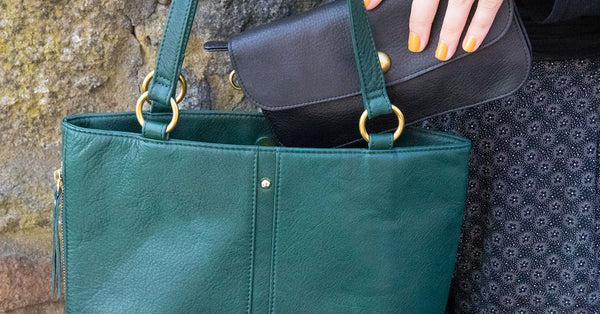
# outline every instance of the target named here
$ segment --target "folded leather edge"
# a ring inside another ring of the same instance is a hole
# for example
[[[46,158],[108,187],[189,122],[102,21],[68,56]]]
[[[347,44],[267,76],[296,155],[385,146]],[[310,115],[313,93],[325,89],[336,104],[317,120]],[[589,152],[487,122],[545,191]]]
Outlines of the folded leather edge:
[[[507,0],[509,14],[507,14],[507,21],[504,22],[505,27],[497,37],[484,45],[480,46],[476,52],[455,57],[447,61],[441,61],[435,65],[424,68],[413,73],[392,81],[386,81],[386,86],[388,87],[396,85],[433,70],[458,61],[468,56],[475,55],[479,52],[494,45],[507,34],[511,27],[515,24],[515,20],[519,20],[515,25],[524,31],[524,29],[512,0]],[[235,50],[232,44],[233,38],[228,41],[228,51],[233,68],[236,70],[237,82],[242,89],[245,95],[256,105],[263,109],[275,111],[295,108],[330,101],[337,100],[359,95],[361,93],[359,89],[355,92],[322,99],[308,101],[300,103],[281,105],[272,105],[259,102],[252,92],[248,89],[244,83],[244,76],[243,71],[240,71],[235,56]],[[505,94],[498,97],[487,99],[484,101],[462,107],[463,108],[483,103],[506,96]],[[523,33],[520,37],[522,41],[527,41]],[[529,52],[528,59],[531,59],[531,54]],[[515,88],[516,91],[522,84]],[[243,33],[236,35],[243,36]],[[529,60],[529,65],[531,65],[531,60]]]

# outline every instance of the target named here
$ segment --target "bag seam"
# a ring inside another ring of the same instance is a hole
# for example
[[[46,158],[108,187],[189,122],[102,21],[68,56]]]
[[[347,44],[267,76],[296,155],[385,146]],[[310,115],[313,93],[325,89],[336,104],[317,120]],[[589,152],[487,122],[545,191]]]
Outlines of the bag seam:
[[[348,151],[332,148],[330,152],[300,148],[304,151],[291,151],[295,148],[281,147],[273,147],[272,150],[289,154],[333,155],[362,155],[385,154],[401,154],[419,152],[426,152],[463,149],[469,147],[471,143],[456,143],[438,147],[424,148],[417,148],[401,150],[375,151],[364,150]],[[211,145],[205,142],[199,142],[195,144],[182,143],[170,141],[162,141],[145,138],[139,135],[113,134],[115,133],[103,132],[98,130],[94,131],[83,130],[78,127],[67,124],[65,128],[75,132],[86,134],[141,141],[146,143],[167,146],[174,146],[189,147],[204,148],[223,151],[241,151],[252,152],[253,146],[234,148],[219,147],[218,145]],[[245,145],[236,145],[240,147]]]
[[[272,280],[271,284],[271,288],[270,307],[269,312],[272,313],[275,311],[276,287],[277,279],[277,261],[278,230],[280,215],[279,217],[280,207],[279,209],[280,203],[279,198],[280,200],[281,174],[281,155],[276,152],[276,167],[275,184],[277,185],[276,189],[275,198],[275,209],[273,245],[272,249],[273,255],[272,259],[273,261],[273,266],[271,272]]]
[[[247,313],[251,313],[252,309],[253,278],[254,272],[254,259],[256,223],[256,217],[257,191],[256,187],[257,181],[257,171],[258,153],[257,149],[254,156],[253,173],[253,181],[250,187],[252,190],[252,205],[251,226],[250,249],[248,277],[248,292],[247,309]]]
[[[239,112],[230,112],[208,111],[185,111],[180,115],[201,116],[238,117],[245,119],[254,118],[259,119],[263,119],[264,116],[260,114]],[[104,118],[116,116],[118,117],[122,117],[135,114],[132,112],[122,112],[118,113],[107,113],[97,114],[99,113],[85,114],[65,117],[63,120],[63,124],[70,126],[78,130],[93,130],[73,125],[70,121],[76,121],[85,119]],[[410,127],[414,129],[419,131],[417,132],[425,133],[431,137],[443,137],[458,143],[464,143],[464,141],[468,139],[441,132],[435,132],[431,130],[419,128],[412,126]],[[94,130],[89,132],[100,132],[103,130],[93,129]],[[157,115],[170,115],[167,113],[160,113]],[[112,136],[114,133],[108,135]],[[395,130],[394,128],[389,130]]]
[[[227,113],[220,113],[216,111],[182,111],[179,116],[198,116],[207,115],[220,117],[224,117],[239,116],[245,119],[253,118],[258,119],[262,119],[262,116],[260,114],[246,113],[241,112],[239,113],[235,112]],[[89,113],[66,117],[65,119],[67,123],[72,124],[71,121],[78,121],[88,119],[110,117],[120,117],[124,116],[133,115],[135,112],[122,112],[112,113]],[[154,113],[155,116],[165,116],[172,115],[172,113]]]

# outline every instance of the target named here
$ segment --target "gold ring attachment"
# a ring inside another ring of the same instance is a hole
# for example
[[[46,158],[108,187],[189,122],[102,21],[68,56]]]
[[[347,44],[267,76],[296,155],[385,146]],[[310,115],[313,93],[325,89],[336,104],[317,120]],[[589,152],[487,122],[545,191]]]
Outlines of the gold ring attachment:
[[[235,81],[235,76],[236,72],[234,69],[229,75],[229,81],[232,87],[237,90],[242,90],[242,89]]]
[[[403,114],[399,108],[393,105],[392,106],[392,110],[396,115],[398,119],[398,127],[394,133],[394,137],[393,138],[395,142],[401,135],[404,129],[405,123],[405,119]],[[368,117],[368,112],[369,111],[365,110],[362,115],[359,122],[359,129],[362,136],[365,141],[368,142],[370,141],[370,137],[366,129],[366,121]]]
[[[180,92],[175,99],[176,103],[179,104],[184,98],[187,92],[187,82],[183,75],[180,75],[179,79],[180,85],[181,83]],[[142,84],[142,93],[144,93],[148,91],[149,84],[155,73],[155,71],[152,71],[147,75]]]
[[[167,125],[166,132],[167,133],[171,132],[177,124],[179,116],[179,110],[178,105],[175,99],[170,98],[170,102],[172,109],[172,113],[173,115],[170,123]],[[137,119],[140,125],[143,127],[145,122],[142,112],[143,103],[147,100],[148,94],[146,90],[140,97],[137,102],[136,107],[136,111],[135,109]]]

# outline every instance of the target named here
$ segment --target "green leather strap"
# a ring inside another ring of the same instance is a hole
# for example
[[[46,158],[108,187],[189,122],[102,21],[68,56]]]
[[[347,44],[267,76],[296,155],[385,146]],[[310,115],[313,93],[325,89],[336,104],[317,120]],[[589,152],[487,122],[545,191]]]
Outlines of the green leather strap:
[[[152,121],[146,120],[142,128],[142,134],[146,137],[154,139],[163,140],[167,140],[168,138],[168,133],[166,132],[167,124],[161,123],[156,121]]]
[[[171,112],[170,99],[175,96],[178,80],[181,70],[183,61],[185,57],[185,52],[194,18],[197,6],[198,0],[173,0],[170,5],[170,9],[160,45],[155,68],[155,73],[149,87],[149,93],[148,97],[152,102],[151,112]]]
[[[350,22],[355,58],[357,64],[365,110],[367,110],[369,119],[382,115],[392,113],[392,106],[387,94],[385,82],[374,41],[369,22],[366,9],[362,0],[348,0]]]
[[[361,89],[365,110],[367,110],[369,119],[382,115],[392,113],[392,105],[387,94],[384,78],[374,41],[369,22],[366,9],[362,0],[348,0],[350,24],[355,58],[361,85]],[[393,136],[383,135],[370,135],[371,139],[369,143],[369,149],[376,150],[392,149],[394,143]]]
[[[380,133],[376,134],[371,134],[368,148],[372,150],[388,150],[393,148],[394,147],[394,143],[393,134],[389,133]]]

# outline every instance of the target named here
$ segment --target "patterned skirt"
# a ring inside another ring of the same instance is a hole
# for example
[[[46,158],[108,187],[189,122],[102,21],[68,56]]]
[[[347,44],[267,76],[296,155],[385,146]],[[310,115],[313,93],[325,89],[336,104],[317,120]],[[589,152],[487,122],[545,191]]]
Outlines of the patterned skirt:
[[[467,202],[453,281],[448,303],[448,313],[600,313],[600,223],[598,142],[599,130],[600,84],[600,58],[557,61],[535,61],[529,78],[522,88],[512,96],[471,108],[439,116],[420,123],[422,127],[440,130],[470,138],[473,144]]]

